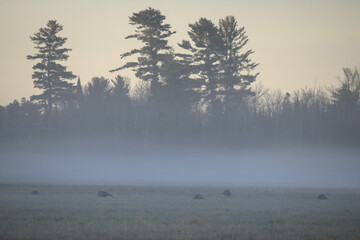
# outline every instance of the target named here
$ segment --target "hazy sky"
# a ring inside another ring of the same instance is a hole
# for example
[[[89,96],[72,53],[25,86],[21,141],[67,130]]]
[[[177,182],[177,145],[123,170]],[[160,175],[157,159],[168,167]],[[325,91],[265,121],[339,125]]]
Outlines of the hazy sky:
[[[117,73],[110,74],[108,71],[123,64],[118,55],[137,46],[136,40],[127,40],[123,39],[135,30],[128,22],[128,18],[132,13],[149,7],[158,8],[167,17],[166,21],[178,32],[170,38],[170,43],[177,50],[177,44],[183,39],[187,39],[188,24],[193,23],[201,17],[206,17],[217,23],[218,19],[233,14],[241,26],[245,26],[250,41],[246,47],[254,50],[253,60],[260,63],[258,69],[260,73],[259,79],[265,86],[273,89],[280,88],[286,91],[317,85],[328,86],[336,83],[336,77],[341,75],[341,67],[360,66],[360,1],[328,0],[309,1],[233,0],[180,0],[176,1],[164,0],[149,1],[141,0],[102,0],[53,1],[47,0],[0,0],[0,105],[5,105],[16,98],[27,97],[35,93],[31,77],[34,61],[26,60],[26,55],[35,53],[34,46],[29,37],[46,25],[48,20],[56,19],[65,27],[60,35],[69,38],[65,46],[73,49],[68,60],[65,64],[75,74],[80,76],[83,84],[95,76],[114,78]],[[131,76],[127,71],[123,75]]]

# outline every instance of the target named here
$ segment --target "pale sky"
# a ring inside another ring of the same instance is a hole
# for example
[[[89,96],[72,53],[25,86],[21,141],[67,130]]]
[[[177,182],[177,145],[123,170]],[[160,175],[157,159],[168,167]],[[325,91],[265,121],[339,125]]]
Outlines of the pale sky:
[[[83,84],[97,76],[113,78],[118,74],[131,77],[130,72],[108,73],[109,70],[120,66],[125,62],[119,58],[120,54],[138,46],[137,40],[125,40],[124,37],[133,33],[134,27],[128,24],[128,18],[132,13],[151,7],[159,9],[166,17],[166,21],[177,33],[169,39],[169,43],[178,51],[177,43],[187,38],[188,24],[193,23],[201,17],[205,17],[217,24],[219,19],[229,15],[234,15],[240,26],[244,26],[250,41],[245,48],[255,50],[252,59],[260,64],[257,70],[261,73],[258,79],[265,87],[290,91],[307,87],[336,85],[338,76],[342,74],[341,67],[360,66],[360,1],[332,0],[309,1],[305,0],[284,1],[260,0],[156,0],[152,1],[140,0],[24,0],[0,0],[0,105],[4,106],[15,99],[27,98],[40,90],[34,90],[31,76],[33,72],[32,67],[36,62],[25,59],[27,55],[35,53],[34,45],[29,37],[47,24],[48,20],[55,19],[65,27],[59,35],[69,38],[65,46],[73,49],[67,62],[62,62],[76,75],[80,76]]]

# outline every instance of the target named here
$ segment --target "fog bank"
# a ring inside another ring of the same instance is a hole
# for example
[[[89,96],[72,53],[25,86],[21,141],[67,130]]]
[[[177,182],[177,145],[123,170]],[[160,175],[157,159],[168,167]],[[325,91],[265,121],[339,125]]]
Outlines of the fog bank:
[[[165,148],[164,146],[142,151],[129,147],[116,150],[112,148],[108,149],[82,151],[85,149],[60,151],[60,146],[34,150],[30,147],[18,148],[10,150],[2,149],[0,153],[0,183],[29,184],[90,184],[151,185],[200,185],[235,186],[269,186],[302,187],[360,188],[360,177],[359,173],[360,165],[359,156],[360,150],[356,149],[324,148],[291,148],[287,147],[229,150],[222,150],[186,147],[179,147]]]

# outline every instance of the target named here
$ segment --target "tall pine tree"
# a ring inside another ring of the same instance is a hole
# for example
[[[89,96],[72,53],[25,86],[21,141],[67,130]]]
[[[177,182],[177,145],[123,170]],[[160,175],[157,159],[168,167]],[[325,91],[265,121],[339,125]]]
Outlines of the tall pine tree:
[[[189,24],[190,30],[188,34],[192,41],[192,44],[188,41],[183,41],[179,46],[184,49],[190,51],[190,54],[178,54],[179,57],[182,57],[182,61],[189,64],[194,77],[202,86],[201,91],[203,100],[206,106],[207,111],[212,119],[219,114],[219,100],[217,97],[218,86],[220,77],[219,60],[220,60],[219,55],[222,50],[223,46],[222,40],[218,33],[218,28],[209,20],[205,18],[200,18],[199,21],[193,24]]]
[[[163,65],[166,57],[172,49],[168,44],[168,37],[169,37],[176,32],[171,31],[171,26],[164,23],[165,17],[160,11],[152,8],[149,8],[132,14],[129,18],[130,24],[136,26],[135,34],[127,36],[126,39],[135,39],[139,41],[144,45],[138,49],[134,49],[121,55],[121,58],[129,57],[135,55],[139,55],[136,61],[127,62],[122,66],[116,69],[111,70],[110,72],[117,71],[128,68],[133,69],[137,78],[150,83],[150,95],[149,97],[150,105],[147,109],[146,117],[147,115],[145,138],[145,142],[147,142],[147,136],[151,135],[155,136],[160,135],[161,127],[159,124],[160,118],[160,112],[159,105],[160,99],[159,95],[163,84],[161,80],[161,76],[163,72]]]
[[[119,68],[111,70],[110,72],[118,71],[123,69],[130,68],[134,70],[137,78],[146,81],[150,81],[150,89],[152,97],[156,97],[156,92],[159,87],[162,69],[161,66],[165,60],[165,57],[171,49],[171,48],[168,44],[167,38],[176,32],[171,31],[171,26],[164,23],[165,17],[160,11],[152,8],[148,8],[132,15],[129,19],[130,20],[130,24],[136,26],[135,34],[127,36],[126,39],[136,39],[140,41],[144,44],[142,48],[138,49],[134,49],[121,55],[121,59],[127,57],[137,54],[141,55],[137,59],[137,61],[132,62],[128,62]]]
[[[244,27],[239,28],[236,19],[231,15],[219,20],[219,34],[223,41],[223,47],[221,53],[220,63],[222,74],[221,80],[222,94],[225,104],[225,113],[229,111],[231,107],[233,107],[234,103],[241,102],[243,98],[253,94],[250,89],[250,84],[256,80],[258,73],[254,74],[251,72],[259,65],[251,61],[250,57],[253,52],[252,50],[243,51],[243,47],[247,44],[248,40]]]
[[[70,55],[66,54],[72,49],[62,47],[68,39],[65,37],[61,37],[56,34],[63,30],[63,26],[59,24],[56,20],[50,20],[47,24],[45,28],[40,28],[39,32],[30,37],[35,44],[35,49],[39,50],[36,54],[27,56],[27,59],[40,61],[33,66],[34,72],[32,76],[34,80],[34,87],[43,90],[42,94],[32,96],[31,100],[37,100],[46,105],[46,111],[47,115],[51,115],[53,111],[53,105],[61,101],[64,101],[74,96],[74,91],[75,89],[73,83],[69,81],[72,80],[76,77],[71,71],[67,71],[67,67],[60,64],[59,61],[66,61]]]

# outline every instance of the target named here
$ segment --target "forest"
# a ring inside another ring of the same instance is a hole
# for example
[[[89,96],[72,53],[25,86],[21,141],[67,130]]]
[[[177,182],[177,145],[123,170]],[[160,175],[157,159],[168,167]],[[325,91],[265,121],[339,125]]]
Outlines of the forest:
[[[66,47],[67,37],[60,36],[63,26],[55,20],[48,21],[47,25],[30,37],[34,45],[35,53],[25,57],[34,62],[32,79],[35,88],[41,90],[40,94],[14,101],[5,106],[0,106],[0,141],[4,142],[19,139],[39,139],[51,137],[88,137],[109,136],[119,140],[135,142],[145,147],[152,143],[187,143],[234,147],[289,143],[296,145],[324,146],[329,145],[360,146],[360,78],[357,68],[344,67],[337,86],[305,88],[290,92],[266,89],[258,80],[257,63],[252,60],[253,50],[246,48],[249,39],[245,30],[233,16],[226,16],[217,23],[202,17],[197,22],[189,24],[188,35],[177,47],[177,53],[168,43],[169,38],[176,33],[166,21],[166,17],[157,9],[148,8],[132,14],[129,18],[129,24],[134,25],[134,34],[124,37],[130,41],[137,41],[140,47],[121,54],[118,68],[108,70],[115,75],[111,80],[97,75],[82,85],[83,79],[68,69],[65,63],[70,56],[71,49]],[[132,70],[139,82],[130,89],[131,79],[120,74],[128,69]]]

